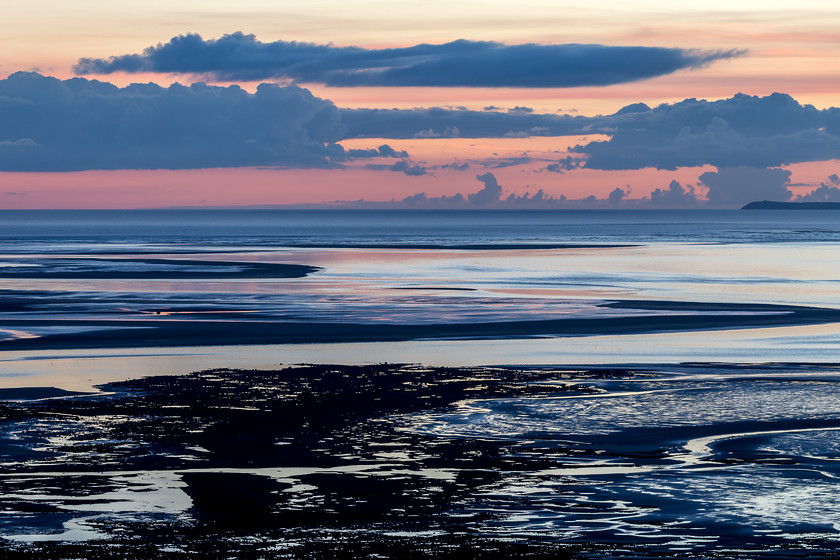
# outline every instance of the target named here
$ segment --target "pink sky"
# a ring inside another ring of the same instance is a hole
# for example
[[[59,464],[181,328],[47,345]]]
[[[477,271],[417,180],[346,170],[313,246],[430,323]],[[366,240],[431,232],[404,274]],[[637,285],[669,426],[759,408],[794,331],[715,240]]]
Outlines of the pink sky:
[[[488,169],[474,165],[465,171],[435,170],[433,175],[414,177],[394,172],[372,171],[357,167],[349,167],[341,170],[240,168],[229,169],[89,171],[66,173],[0,173],[0,207],[8,209],[44,208],[149,208],[173,206],[226,206],[323,203],[339,200],[351,201],[363,198],[369,201],[400,199],[424,191],[429,197],[474,192],[483,186],[474,178]],[[630,188],[630,198],[642,198],[657,188],[666,188],[672,179],[687,185],[696,185],[699,174],[715,169],[709,166],[665,171],[650,169],[627,171],[578,170],[564,174],[536,172],[528,164],[491,170],[507,193],[534,193],[541,188],[554,197],[582,198],[591,194],[604,199],[615,187]],[[786,165],[792,173],[792,182],[804,184],[790,188],[796,194],[805,194],[831,174],[840,172],[840,160]],[[429,144],[445,144],[447,140],[429,140]]]
[[[594,115],[611,113],[626,105],[640,101],[652,106],[688,98],[723,99],[740,92],[759,96],[781,91],[820,108],[836,106],[840,89],[840,10],[825,1],[803,0],[795,5],[777,0],[732,2],[689,0],[678,4],[656,0],[640,0],[631,6],[618,0],[607,0],[591,7],[565,1],[527,0],[513,4],[499,0],[392,4],[386,10],[375,0],[361,0],[357,3],[247,0],[233,4],[216,0],[171,2],[162,0],[90,1],[79,4],[47,0],[35,3],[12,0],[5,8],[0,28],[0,78],[18,70],[34,70],[61,78],[73,77],[72,65],[81,57],[104,57],[136,52],[181,33],[196,32],[208,38],[239,30],[269,41],[280,39],[370,47],[405,46],[421,42],[438,43],[461,39],[548,43],[585,43],[713,49],[746,49],[746,56],[649,80],[604,87],[533,89],[501,88],[338,88],[304,83],[313,93],[343,107],[401,108],[447,106],[470,108],[528,106],[539,112]],[[408,151],[413,161],[429,167],[455,162],[471,163],[466,171],[438,169],[417,177],[363,168],[369,161],[358,160],[341,169],[209,169],[174,171],[131,170],[41,173],[0,173],[0,208],[90,208],[321,203],[337,200],[391,200],[424,191],[429,197],[477,191],[476,175],[491,170],[508,193],[521,194],[542,189],[552,195],[580,198],[593,194],[601,198],[617,187],[630,187],[631,198],[640,198],[676,179],[692,186],[707,168],[624,171],[573,170],[561,175],[543,170],[581,138],[516,139],[355,140],[342,142],[345,148],[371,148],[383,142]],[[840,169],[837,161],[790,165],[793,183],[815,185]],[[152,74],[115,74],[99,78],[122,86],[132,82],[189,83],[192,77]],[[513,157],[526,152],[531,162],[498,169],[481,165],[496,158]],[[241,84],[252,91],[257,83]],[[794,187],[800,193],[811,187]]]

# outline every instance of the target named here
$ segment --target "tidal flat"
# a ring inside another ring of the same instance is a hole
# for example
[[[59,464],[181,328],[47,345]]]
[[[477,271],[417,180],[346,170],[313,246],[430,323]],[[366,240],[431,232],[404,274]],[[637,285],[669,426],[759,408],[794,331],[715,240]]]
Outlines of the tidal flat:
[[[108,384],[93,394],[8,394],[0,406],[2,475],[0,481],[2,555],[21,558],[224,557],[228,558],[369,557],[419,558],[472,557],[665,558],[793,558],[836,557],[840,549],[838,510],[840,403],[836,397],[840,366],[797,364],[690,364],[650,368],[493,367],[439,368],[405,364],[362,365],[303,365],[277,370],[208,370],[185,375],[152,377]]]
[[[0,558],[518,558],[833,558],[840,554],[838,507],[840,309],[836,299],[840,230],[835,214],[723,211],[483,212],[157,211],[0,213]]]

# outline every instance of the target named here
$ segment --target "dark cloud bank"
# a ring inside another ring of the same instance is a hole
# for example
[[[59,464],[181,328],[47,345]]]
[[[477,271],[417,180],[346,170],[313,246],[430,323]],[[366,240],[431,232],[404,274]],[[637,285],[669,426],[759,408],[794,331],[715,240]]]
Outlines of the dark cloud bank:
[[[691,99],[652,108],[640,103],[629,106],[611,115],[590,117],[519,112],[474,111],[436,108],[404,110],[390,109],[342,109],[341,114],[349,137],[370,137],[403,138],[444,136],[455,129],[459,137],[551,136],[601,134],[611,137],[577,146],[574,151],[586,157],[585,168],[608,170],[640,169],[649,167],[668,170],[706,165],[721,167],[768,167],[807,161],[818,161],[840,158],[840,108],[819,110],[810,105],[802,105],[788,95],[776,93],[765,97],[738,94],[728,99],[710,101]],[[558,172],[581,166],[577,160],[565,160],[548,170]]]
[[[92,169],[169,169],[256,166],[316,167],[336,166],[349,159],[376,158],[367,167],[417,176],[433,173],[439,168],[412,161],[406,152],[385,143],[375,148],[346,150],[336,143],[344,138],[495,137],[518,135],[603,135],[607,138],[575,146],[574,153],[547,164],[543,171],[561,173],[579,169],[626,170],[650,167],[666,170],[707,165],[718,168],[699,177],[699,185],[708,190],[708,203],[719,206],[736,205],[760,199],[791,200],[790,172],[778,167],[790,163],[840,159],[840,108],[819,110],[782,94],[759,97],[740,95],[714,102],[694,99],[651,108],[643,104],[631,105],[612,115],[589,117],[535,113],[521,108],[509,112],[450,109],[382,110],[367,109],[343,110],[297,86],[260,85],[254,94],[232,87],[139,84],[119,88],[111,84],[79,78],[63,81],[33,73],[15,73],[0,82],[0,171],[70,171]],[[499,203],[545,205],[574,202],[551,198],[542,192],[527,196],[503,197],[495,178],[479,193],[449,197],[477,207]],[[660,206],[683,206],[698,203],[693,186],[676,183],[654,190],[648,201]],[[835,174],[799,201],[840,201],[840,181]],[[622,187],[605,203],[633,204]],[[503,167],[508,161],[477,162],[486,166]],[[466,170],[469,163],[449,163],[451,169]],[[438,204],[435,199],[423,200],[420,192],[415,203]]]
[[[515,111],[507,112],[433,108],[407,110],[341,109],[299,87],[261,84],[253,95],[235,86],[224,88],[201,84],[163,88],[152,84],[134,84],[123,89],[104,82],[79,78],[62,81],[32,73],[15,73],[0,82],[0,170],[53,170],[143,168],[187,168],[260,165],[322,166],[345,158],[386,157],[405,158],[408,154],[388,146],[344,151],[336,142],[347,138],[504,137],[527,135],[554,136],[603,134],[609,138],[575,146],[576,157],[563,159],[545,169],[557,173],[581,167],[606,170],[652,168],[669,169],[707,165],[718,167],[774,167],[792,163],[840,158],[840,108],[819,110],[783,94],[758,97],[739,94],[731,98],[713,102],[693,99],[649,109],[645,104],[632,105],[612,115],[589,117]]]
[[[334,143],[342,138],[345,131],[339,112],[331,102],[314,97],[309,91],[295,86],[260,85],[253,95],[236,86],[221,88],[198,83],[188,87],[175,84],[165,89],[153,84],[135,84],[122,88],[106,83],[78,78],[63,81],[33,73],[15,73],[0,82],[0,171],[67,171],[93,169],[169,169],[271,165],[317,167],[330,165],[333,158],[344,158],[344,149]]]
[[[404,48],[370,49],[284,41],[265,43],[250,35],[239,32],[206,41],[196,33],[174,37],[170,41],[146,48],[142,54],[131,54],[104,59],[84,58],[74,68],[79,74],[105,74],[115,72],[153,72],[201,75],[229,81],[274,79],[278,78],[341,87],[363,86],[516,87],[558,87],[597,86],[629,82],[668,74],[681,69],[702,67],[714,61],[740,56],[742,51],[716,51],[653,47],[632,47],[574,44],[545,45],[533,44],[507,45],[495,42],[459,40],[444,44],[421,44]]]

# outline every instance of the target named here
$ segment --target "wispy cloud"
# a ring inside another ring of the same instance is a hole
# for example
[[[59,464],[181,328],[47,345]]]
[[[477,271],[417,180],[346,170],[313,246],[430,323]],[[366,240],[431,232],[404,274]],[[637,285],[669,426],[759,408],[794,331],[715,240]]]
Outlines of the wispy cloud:
[[[200,75],[228,81],[283,78],[305,83],[321,83],[336,87],[372,86],[501,87],[548,88],[609,85],[636,81],[672,73],[682,69],[703,67],[713,62],[743,55],[741,50],[709,50],[588,44],[524,44],[508,45],[496,42],[459,40],[443,44],[422,44],[400,48],[378,49],[283,41],[263,43],[253,35],[236,32],[217,39],[204,39],[198,34],[179,35],[167,42],[146,48],[142,53],[100,58],[82,58],[74,69],[81,74],[105,74],[115,72],[155,72]]]

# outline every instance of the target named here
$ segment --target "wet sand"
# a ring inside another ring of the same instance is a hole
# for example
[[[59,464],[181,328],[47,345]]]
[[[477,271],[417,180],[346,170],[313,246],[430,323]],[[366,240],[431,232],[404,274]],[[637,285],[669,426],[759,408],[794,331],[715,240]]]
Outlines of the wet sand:
[[[661,301],[617,301],[600,304],[603,308],[640,310],[649,313],[620,317],[426,324],[361,323],[286,321],[269,321],[245,318],[239,319],[224,311],[214,312],[214,308],[178,309],[178,320],[170,316],[167,308],[152,309],[132,320],[108,319],[87,320],[68,318],[33,319],[4,318],[0,328],[13,333],[47,328],[45,332],[0,340],[0,350],[33,350],[51,348],[70,349],[75,348],[226,345],[405,341],[423,339],[481,339],[633,334],[820,324],[840,322],[840,309],[782,305],[746,304],[715,304]],[[0,308],[21,311],[26,304],[15,298],[7,298],[6,302],[0,301]]]
[[[180,280],[205,279],[212,277],[251,279],[286,278],[302,278],[320,269],[318,267],[294,264],[232,261],[222,261],[152,258],[117,258],[63,256],[59,258],[40,258],[32,259],[31,266],[27,259],[20,259],[18,266],[0,267],[0,278],[44,280],[115,280],[120,279],[143,280]],[[113,270],[102,270],[109,267]]]

